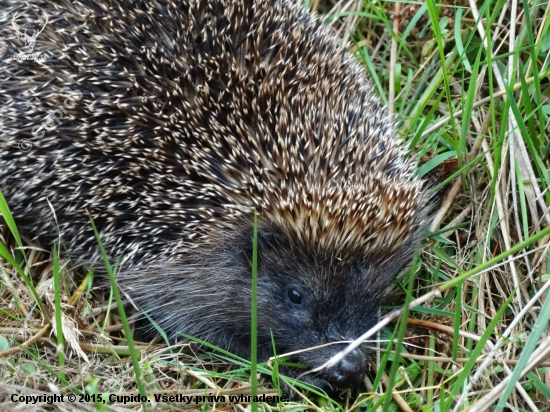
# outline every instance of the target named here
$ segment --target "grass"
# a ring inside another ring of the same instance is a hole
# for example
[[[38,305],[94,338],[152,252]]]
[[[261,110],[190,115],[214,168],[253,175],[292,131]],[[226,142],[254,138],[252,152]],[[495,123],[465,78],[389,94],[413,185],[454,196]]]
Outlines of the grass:
[[[549,269],[550,215],[544,213],[550,203],[550,3],[539,0],[506,0],[401,2],[308,0],[304,6],[318,11],[369,72],[375,89],[397,118],[400,136],[420,162],[418,175],[429,177],[443,170],[429,238],[417,255],[411,269],[396,280],[383,312],[401,315],[381,328],[377,348],[380,360],[373,359],[364,389],[333,400],[320,393],[296,402],[286,402],[276,406],[279,410],[382,411],[479,411],[483,410],[550,411]],[[96,291],[92,275],[71,270],[62,256],[24,241],[16,227],[4,198],[0,195],[0,212],[5,219],[0,245],[0,410],[12,410],[19,405],[10,401],[11,394],[38,395],[58,390],[90,402],[72,404],[76,409],[127,410],[143,407],[141,400],[102,402],[98,394],[138,395],[202,395],[223,389],[232,394],[251,394],[250,377],[262,372],[256,391],[277,396],[279,389],[270,382],[288,379],[277,373],[282,360],[255,364],[222,351],[196,354],[192,343],[169,346],[159,341],[148,342],[132,341],[132,323],[126,319],[116,287],[108,297]],[[146,408],[217,410],[226,406],[207,401],[194,405],[165,402],[145,403]],[[286,382],[301,391],[307,387],[299,382]],[[106,261],[113,283],[116,270]],[[64,334],[50,336],[61,324]],[[260,401],[258,409],[269,409]],[[44,404],[38,410],[55,407]]]

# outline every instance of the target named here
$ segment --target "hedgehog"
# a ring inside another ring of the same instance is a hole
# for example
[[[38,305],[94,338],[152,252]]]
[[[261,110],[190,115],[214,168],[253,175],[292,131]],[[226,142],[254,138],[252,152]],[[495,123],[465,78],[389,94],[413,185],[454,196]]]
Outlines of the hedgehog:
[[[417,177],[415,159],[398,139],[395,121],[376,95],[365,69],[317,15],[288,0],[77,0],[35,0],[27,2],[0,0],[0,37],[5,41],[0,66],[0,103],[4,114],[0,130],[0,186],[20,231],[46,245],[60,238],[73,264],[106,273],[90,219],[95,223],[110,261],[118,260],[117,285],[138,313],[146,313],[173,340],[188,334],[246,358],[250,355],[251,305],[251,264],[257,215],[258,285],[257,299],[258,359],[265,360],[273,355],[273,341],[278,354],[297,352],[290,359],[311,369],[320,365],[378,322],[378,313],[392,281],[409,264],[425,232],[429,203],[423,180]],[[364,379],[370,351],[361,346],[334,366],[302,377],[305,381],[328,391],[353,387]],[[295,377],[305,370],[287,366],[281,373]]]

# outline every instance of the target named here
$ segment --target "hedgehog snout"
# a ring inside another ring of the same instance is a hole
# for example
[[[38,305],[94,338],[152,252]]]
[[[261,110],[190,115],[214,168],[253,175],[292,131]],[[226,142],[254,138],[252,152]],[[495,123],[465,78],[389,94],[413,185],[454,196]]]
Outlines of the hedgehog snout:
[[[327,377],[329,381],[339,387],[351,387],[357,385],[364,379],[366,371],[366,357],[362,350],[356,349],[335,365],[328,370]]]

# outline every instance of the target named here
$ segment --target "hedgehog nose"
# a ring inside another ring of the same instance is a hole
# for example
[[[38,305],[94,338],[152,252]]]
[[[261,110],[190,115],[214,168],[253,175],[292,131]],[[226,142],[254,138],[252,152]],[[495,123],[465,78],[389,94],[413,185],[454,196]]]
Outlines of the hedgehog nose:
[[[366,364],[366,359],[363,353],[359,350],[355,350],[349,354],[331,369],[331,381],[333,382],[338,386],[345,386],[347,387],[355,385],[361,382],[365,378]]]

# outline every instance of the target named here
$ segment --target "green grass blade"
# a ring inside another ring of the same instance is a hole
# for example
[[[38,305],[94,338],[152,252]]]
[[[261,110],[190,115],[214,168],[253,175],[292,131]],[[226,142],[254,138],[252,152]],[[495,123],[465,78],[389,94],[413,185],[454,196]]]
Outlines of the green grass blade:
[[[27,276],[23,270],[20,266],[11,255],[4,245],[0,243],[0,255],[18,272],[32,296],[42,315],[44,316],[48,323],[51,323],[51,319],[49,314],[46,310],[35,288],[31,278]]]
[[[505,312],[515,293],[514,291],[507,299],[498,311],[487,327],[473,351],[468,361],[459,375],[450,392],[451,396],[449,400],[452,403],[467,381],[471,371],[479,358],[487,342],[493,333]]]
[[[63,371],[64,363],[64,341],[62,323],[61,295],[60,278],[60,266],[57,254],[57,246],[54,242],[53,253],[53,268],[55,311],[56,330],[56,334],[58,357],[59,366],[61,370],[60,374],[63,378],[65,376]]]
[[[400,354],[403,349],[403,340],[404,340],[407,327],[407,321],[409,314],[409,304],[413,299],[412,293],[416,276],[416,270],[409,270],[409,279],[406,297],[405,309],[400,321],[398,334],[397,337],[397,342],[395,346],[395,356],[390,371],[388,382],[385,393],[385,400],[383,406],[383,410],[385,411],[389,409],[392,398],[391,393],[392,395],[396,375],[400,365],[400,361],[401,357]],[[414,263],[412,267],[416,266]]]
[[[129,323],[125,311],[120,292],[117,286],[114,272],[112,268],[96,227],[92,219],[90,219],[91,224],[102,256],[111,285],[123,327],[128,347],[135,376],[136,383],[139,392],[142,397],[146,397],[146,393],[142,379],[142,374]],[[146,404],[142,402],[143,409],[146,410]]]
[[[253,251],[252,256],[252,297],[251,320],[251,396],[257,396],[257,348],[257,282],[258,260],[258,224],[257,213],[254,213]],[[258,403],[252,400],[250,407],[252,412],[258,412]]]
[[[541,336],[548,329],[548,325],[550,318],[550,299],[546,298],[539,313],[539,315],[524,346],[518,361],[510,378],[509,382],[501,396],[494,412],[501,412],[505,406],[507,401],[519,380],[523,370],[527,364],[538,343]]]
[[[0,213],[13,236],[16,241],[16,243],[21,249],[23,246],[22,241],[9,207],[6,200],[1,191],[0,192]]]

